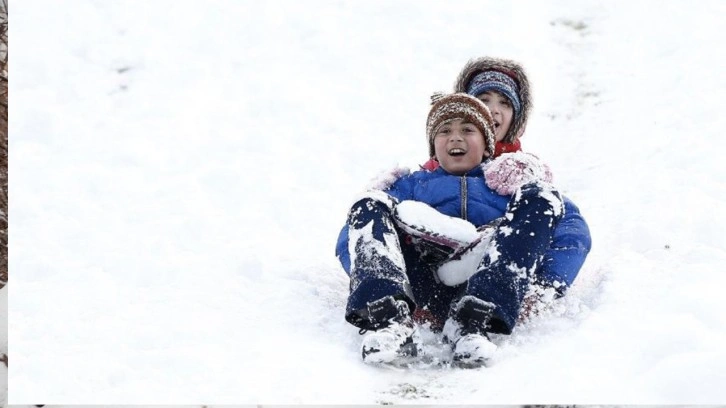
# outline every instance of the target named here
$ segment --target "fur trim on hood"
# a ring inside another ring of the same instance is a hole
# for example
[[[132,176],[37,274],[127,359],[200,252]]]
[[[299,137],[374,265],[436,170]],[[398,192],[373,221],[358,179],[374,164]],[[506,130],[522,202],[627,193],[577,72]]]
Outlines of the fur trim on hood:
[[[513,118],[512,124],[503,141],[511,144],[516,138],[522,135],[525,129],[530,111],[532,107],[532,100],[530,92],[530,85],[525,71],[521,64],[511,60],[489,57],[483,57],[470,60],[464,67],[458,76],[454,86],[454,92],[467,92],[467,86],[474,76],[483,71],[495,70],[506,74],[515,80],[519,88],[519,97],[521,105],[521,114]]]

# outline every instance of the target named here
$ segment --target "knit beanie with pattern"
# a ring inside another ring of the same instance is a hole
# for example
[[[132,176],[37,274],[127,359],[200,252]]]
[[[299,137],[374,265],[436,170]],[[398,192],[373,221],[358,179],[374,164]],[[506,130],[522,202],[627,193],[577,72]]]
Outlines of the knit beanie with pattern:
[[[521,111],[521,103],[518,94],[519,88],[514,79],[503,73],[498,71],[484,71],[474,76],[468,85],[467,90],[468,94],[476,97],[488,91],[496,91],[508,98],[514,110],[514,117],[519,116]]]
[[[493,120],[490,112],[487,106],[479,99],[465,93],[456,93],[447,95],[435,94],[432,98],[432,106],[427,119],[427,134],[429,146],[429,154],[431,158],[435,155],[434,138],[439,127],[455,119],[463,119],[477,127],[481,132],[484,138],[485,148],[491,158],[494,154],[495,146],[493,128]]]

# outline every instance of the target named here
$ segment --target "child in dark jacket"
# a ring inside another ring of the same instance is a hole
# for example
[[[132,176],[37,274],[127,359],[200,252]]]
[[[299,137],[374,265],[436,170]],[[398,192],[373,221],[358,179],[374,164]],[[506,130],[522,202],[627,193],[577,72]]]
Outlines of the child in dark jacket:
[[[536,272],[549,254],[556,229],[565,212],[561,194],[551,184],[551,174],[533,155],[516,161],[506,155],[491,161],[495,153],[495,121],[484,102],[463,92],[440,97],[433,105],[427,120],[428,146],[440,165],[433,171],[400,172],[391,184],[367,192],[352,207],[338,241],[337,254],[350,277],[350,291],[346,311],[346,320],[364,331],[370,330],[363,339],[362,356],[366,363],[393,363],[417,353],[418,341],[413,316],[414,311],[429,315],[436,321],[445,321],[443,329],[444,341],[452,346],[454,364],[465,367],[484,365],[497,347],[489,341],[488,333],[510,334],[518,318],[525,294],[537,279]],[[570,234],[580,234],[584,231],[569,231]]]

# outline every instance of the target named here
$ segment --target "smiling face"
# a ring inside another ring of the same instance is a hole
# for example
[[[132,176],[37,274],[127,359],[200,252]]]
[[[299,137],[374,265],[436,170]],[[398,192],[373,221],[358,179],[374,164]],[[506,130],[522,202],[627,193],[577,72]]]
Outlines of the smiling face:
[[[489,109],[492,115],[494,122],[494,135],[497,142],[502,141],[506,135],[512,123],[514,111],[511,103],[507,97],[498,92],[489,90],[477,96],[478,99],[482,100]]]
[[[449,173],[456,175],[462,175],[480,164],[485,156],[489,156],[486,151],[485,140],[481,131],[474,125],[462,119],[454,119],[445,123],[438,127],[434,134],[434,146],[435,156],[443,168]]]

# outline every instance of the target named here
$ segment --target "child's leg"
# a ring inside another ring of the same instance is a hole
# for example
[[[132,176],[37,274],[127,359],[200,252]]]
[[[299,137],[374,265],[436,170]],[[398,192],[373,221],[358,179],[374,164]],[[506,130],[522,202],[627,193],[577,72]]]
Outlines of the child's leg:
[[[348,217],[349,233],[349,251],[351,260],[350,291],[346,311],[346,320],[355,326],[365,329],[376,329],[376,322],[372,322],[370,318],[369,304],[389,296],[397,300],[404,300],[412,313],[415,307],[397,232],[392,219],[392,210],[395,205],[395,199],[384,193],[379,192],[362,199],[355,203],[351,209]],[[378,319],[386,320],[395,316],[378,316]],[[393,314],[396,309],[390,309]]]
[[[530,280],[551,242],[554,230],[563,213],[563,206],[560,194],[547,184],[534,183],[524,186],[516,192],[509,203],[504,222],[500,225],[476,273],[469,279],[466,294],[470,295],[495,305],[487,331],[510,334],[516,322],[524,295],[528,289]]]
[[[410,241],[410,236],[401,233],[401,246],[405,261],[410,284],[417,308],[414,312],[414,318],[419,323],[430,323],[433,330],[440,330],[449,314],[452,300],[460,298],[465,287],[463,284],[454,287],[445,285],[438,281],[435,270],[436,264],[427,263],[423,260],[417,244]]]

